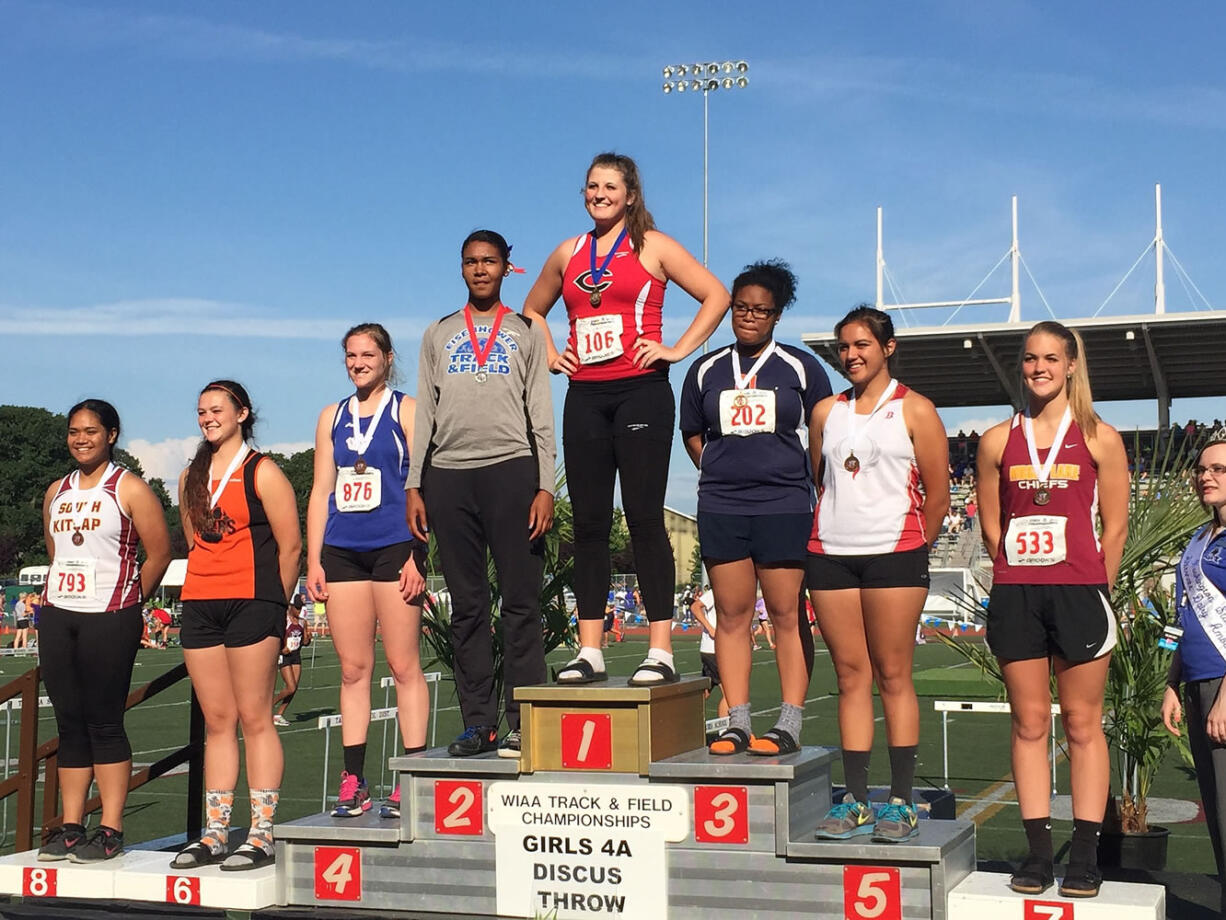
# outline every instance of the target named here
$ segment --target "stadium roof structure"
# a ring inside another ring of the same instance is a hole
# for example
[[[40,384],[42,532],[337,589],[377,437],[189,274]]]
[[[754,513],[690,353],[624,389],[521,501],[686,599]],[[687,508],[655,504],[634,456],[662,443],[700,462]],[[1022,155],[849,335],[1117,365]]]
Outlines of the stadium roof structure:
[[[1161,427],[1167,426],[1171,398],[1211,397],[1226,394],[1226,310],[1214,310],[1061,320],[1066,325],[1079,331],[1085,343],[1095,401],[1158,399]],[[937,407],[996,405],[1021,406],[1018,360],[1023,337],[1032,322],[998,322],[896,329],[897,353],[895,376],[932,400]],[[801,336],[804,343],[842,374],[834,333],[811,333]]]

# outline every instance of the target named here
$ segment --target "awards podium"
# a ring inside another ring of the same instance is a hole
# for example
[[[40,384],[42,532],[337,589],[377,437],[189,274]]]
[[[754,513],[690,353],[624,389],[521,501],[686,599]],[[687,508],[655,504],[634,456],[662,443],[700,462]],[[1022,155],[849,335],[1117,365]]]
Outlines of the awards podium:
[[[813,746],[786,757],[710,756],[703,741],[703,677],[658,686],[628,687],[624,678],[583,686],[520,687],[523,750],[519,759],[487,755],[453,759],[442,748],[390,759],[401,785],[401,819],[381,819],[375,810],[357,819],[315,815],[276,826],[276,866],[221,878],[216,869],[171,873],[168,854],[131,852],[104,866],[36,863],[33,852],[0,859],[0,891],[27,897],[107,897],[260,910],[260,916],[276,916],[276,905],[340,910],[335,916],[382,910],[455,917],[503,916],[520,918],[631,917],[637,920],[698,920],[722,911],[732,918],[830,917],[848,920],[968,920],[972,918],[1149,920],[1164,916],[1164,891],[1158,886],[1108,884],[1094,901],[1072,902],[1050,891],[1036,899],[1010,893],[1005,875],[975,872],[975,828],[971,822],[922,818],[918,837],[900,844],[814,840],[813,829],[831,805],[831,768],[838,750]]]

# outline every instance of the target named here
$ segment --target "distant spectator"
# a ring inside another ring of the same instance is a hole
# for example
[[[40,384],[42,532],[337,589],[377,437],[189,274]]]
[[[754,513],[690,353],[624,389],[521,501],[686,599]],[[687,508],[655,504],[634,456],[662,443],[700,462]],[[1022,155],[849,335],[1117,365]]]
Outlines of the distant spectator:
[[[13,645],[13,649],[25,648],[28,644],[28,634],[32,609],[32,595],[27,593],[19,595],[14,605],[15,636]]]

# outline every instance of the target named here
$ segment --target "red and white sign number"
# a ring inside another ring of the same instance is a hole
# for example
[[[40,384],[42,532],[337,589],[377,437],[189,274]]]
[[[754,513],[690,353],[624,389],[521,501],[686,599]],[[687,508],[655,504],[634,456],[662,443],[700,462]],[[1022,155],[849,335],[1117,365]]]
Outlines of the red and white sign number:
[[[844,920],[901,920],[902,914],[900,883],[900,870],[896,867],[845,866],[843,876],[844,898]]]
[[[201,902],[200,897],[200,878],[169,875],[166,878],[166,902],[175,904],[199,906]]]
[[[481,781],[440,781],[435,782],[434,795],[435,832],[442,835],[482,835],[484,830],[483,787]]]
[[[1074,920],[1074,904],[1066,902],[1060,902],[1025,899],[1024,904],[1024,911],[1023,920]]]
[[[748,825],[747,786],[694,786],[694,838],[697,843],[746,844],[749,838]]]
[[[563,767],[569,769],[611,769],[612,761],[611,715],[607,714],[563,713],[561,717],[561,750]]]
[[[57,897],[57,868],[25,867],[23,871],[22,886],[22,895],[28,897]]]
[[[314,854],[315,899],[320,900],[349,901],[360,901],[362,897],[361,853],[358,847],[315,847]]]

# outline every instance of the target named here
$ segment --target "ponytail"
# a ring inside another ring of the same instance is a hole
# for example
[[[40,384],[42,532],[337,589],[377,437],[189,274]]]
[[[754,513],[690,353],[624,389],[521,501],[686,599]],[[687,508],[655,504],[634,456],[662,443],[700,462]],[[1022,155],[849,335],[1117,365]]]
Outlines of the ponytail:
[[[1022,346],[1023,354],[1029,337],[1038,334],[1048,334],[1063,341],[1066,357],[1075,364],[1066,382],[1066,393],[1072,417],[1086,438],[1093,438],[1096,434],[1099,417],[1094,409],[1086,355],[1083,340],[1077,331],[1055,321],[1042,321],[1033,326],[1026,334]],[[1019,357],[1019,368],[1023,365]]]
[[[213,450],[206,438],[202,438],[188,468],[184,486],[184,503],[194,529],[198,532],[209,529],[210,475]],[[241,384],[230,380],[219,380],[210,383],[201,390],[201,395],[211,390],[223,392],[228,396],[237,411],[247,410],[247,417],[239,424],[244,443],[251,439],[256,418],[248,393]]]

